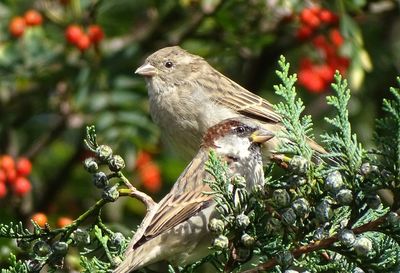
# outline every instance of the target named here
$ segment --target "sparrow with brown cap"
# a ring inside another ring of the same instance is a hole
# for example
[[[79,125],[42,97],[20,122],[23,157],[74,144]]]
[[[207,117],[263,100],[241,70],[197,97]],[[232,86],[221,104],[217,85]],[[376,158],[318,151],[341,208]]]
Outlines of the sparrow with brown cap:
[[[183,172],[175,183],[171,190],[156,206],[150,217],[143,228],[144,232],[140,237],[131,242],[127,249],[124,261],[115,269],[114,273],[125,273],[134,271],[146,266],[163,261],[166,261],[174,265],[187,265],[204,257],[210,253],[209,247],[211,246],[212,237],[208,229],[209,220],[218,216],[213,196],[205,193],[211,191],[210,186],[203,181],[213,179],[205,169],[210,151],[214,150],[217,156],[227,163],[229,175],[233,177],[239,175],[245,178],[247,190],[251,190],[256,184],[263,184],[264,180],[261,151],[261,144],[266,142],[273,138],[274,134],[252,123],[244,123],[234,119],[229,119],[209,128],[203,139],[200,150]]]

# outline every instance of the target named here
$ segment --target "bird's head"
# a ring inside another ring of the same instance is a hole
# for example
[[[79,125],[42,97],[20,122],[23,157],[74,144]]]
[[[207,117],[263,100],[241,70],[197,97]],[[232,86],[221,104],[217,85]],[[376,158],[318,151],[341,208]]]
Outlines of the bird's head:
[[[218,155],[226,158],[227,160],[236,162],[248,160],[255,157],[261,157],[261,152],[260,148],[262,144],[274,137],[274,134],[270,131],[261,128],[249,120],[241,118],[241,120],[235,119],[227,119],[209,128],[203,138],[202,147],[208,149],[214,149]]]
[[[190,81],[190,77],[194,77],[199,72],[203,64],[207,64],[203,58],[189,53],[178,46],[174,46],[170,47],[166,47],[159,50],[150,55],[145,61],[143,65],[138,68],[134,73],[144,76],[147,82],[157,85],[158,82],[163,84],[165,89],[165,84],[171,85],[176,87]]]

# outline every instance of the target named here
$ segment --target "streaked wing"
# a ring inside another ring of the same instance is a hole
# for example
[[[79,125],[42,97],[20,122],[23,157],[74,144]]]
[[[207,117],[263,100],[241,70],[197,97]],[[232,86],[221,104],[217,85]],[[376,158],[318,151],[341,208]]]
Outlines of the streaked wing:
[[[211,191],[208,185],[202,181],[209,175],[204,171],[205,167],[204,165],[208,157],[208,152],[200,151],[200,152],[187,167],[175,183],[170,193],[167,194],[160,202],[156,213],[146,229],[142,238],[135,244],[134,248],[152,238],[171,228],[176,226],[210,205],[213,203],[213,199],[211,195],[206,195],[202,193]]]
[[[212,77],[215,79],[212,81],[199,81],[199,85],[203,86],[204,89],[214,93],[212,94],[211,99],[217,103],[221,104],[245,116],[269,123],[278,123],[281,121],[281,117],[274,111],[271,103],[257,95],[252,93],[233,81],[226,77],[224,75],[213,69]]]

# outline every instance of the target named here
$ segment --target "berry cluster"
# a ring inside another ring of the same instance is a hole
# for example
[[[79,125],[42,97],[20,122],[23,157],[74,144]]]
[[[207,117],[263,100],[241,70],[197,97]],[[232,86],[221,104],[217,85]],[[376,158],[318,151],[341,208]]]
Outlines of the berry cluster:
[[[43,19],[41,15],[38,11],[34,10],[29,10],[23,15],[25,16],[16,16],[12,18],[9,24],[9,31],[11,35],[17,38],[22,36],[27,26],[37,26],[42,24]]]
[[[47,215],[41,212],[37,212],[39,213],[36,213],[31,216],[31,220],[35,222],[39,227],[44,228],[48,222],[48,220]],[[59,228],[62,228],[71,224],[73,221],[71,218],[67,217],[59,217],[56,222],[56,226]]]
[[[300,26],[296,35],[298,39],[303,41],[309,39],[314,50],[317,54],[313,58],[305,57],[300,61],[299,78],[299,84],[303,86],[311,92],[318,93],[326,90],[329,85],[333,80],[335,69],[344,74],[349,66],[349,59],[339,55],[339,51],[344,42],[344,39],[337,27],[338,21],[338,16],[329,10],[318,7],[310,7],[302,10],[299,16]]]
[[[67,41],[71,44],[75,46],[83,52],[84,51],[90,48],[91,45],[97,45],[100,41],[104,39],[104,33],[102,29],[99,25],[90,25],[85,33],[83,28],[79,25],[74,24],[68,26],[65,31],[65,37]]]
[[[5,197],[10,188],[14,195],[21,197],[25,196],[31,189],[31,183],[27,177],[30,173],[32,169],[32,165],[28,158],[21,157],[16,161],[9,155],[2,155],[0,158],[0,198]]]
[[[136,163],[136,167],[138,171],[140,179],[143,183],[143,187],[148,191],[152,193],[156,193],[160,190],[162,185],[161,180],[161,173],[158,165],[152,160],[152,156],[148,152],[140,151],[137,156]]]

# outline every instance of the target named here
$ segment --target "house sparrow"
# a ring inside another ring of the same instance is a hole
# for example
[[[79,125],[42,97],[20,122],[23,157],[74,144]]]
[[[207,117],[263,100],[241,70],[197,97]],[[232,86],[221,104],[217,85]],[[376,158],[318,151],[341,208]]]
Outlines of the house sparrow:
[[[209,220],[218,216],[212,195],[203,194],[211,191],[209,185],[204,183],[205,179],[210,180],[214,178],[205,170],[205,165],[209,157],[209,152],[213,149],[219,158],[227,163],[230,177],[238,175],[245,177],[247,189],[252,189],[254,185],[264,183],[264,178],[261,154],[261,144],[266,142],[275,136],[271,132],[251,123],[246,123],[233,119],[229,119],[209,128],[203,139],[200,150],[180,176],[169,193],[157,204],[151,215],[145,217],[144,222],[148,219],[147,223],[143,226],[144,232],[140,237],[131,242],[126,251],[124,261],[115,269],[114,273],[123,273],[130,272],[161,261],[167,261],[174,265],[187,265],[206,256],[209,252],[209,246],[211,246],[212,237],[208,230],[208,224]]]
[[[277,132],[283,129],[281,122],[281,116],[275,112],[272,105],[266,100],[252,93],[211,67],[203,58],[189,53],[178,46],[174,46],[161,49],[149,56],[143,65],[138,68],[134,73],[144,76],[147,84],[150,106],[150,113],[155,123],[160,127],[165,139],[171,144],[176,151],[185,158],[192,158],[199,146],[202,136],[208,128],[227,118],[247,117],[269,131]],[[267,142],[263,150],[264,159],[268,159],[271,153],[277,151],[277,146],[281,140],[276,138]],[[309,144],[316,152],[325,153],[323,148],[310,139]]]

